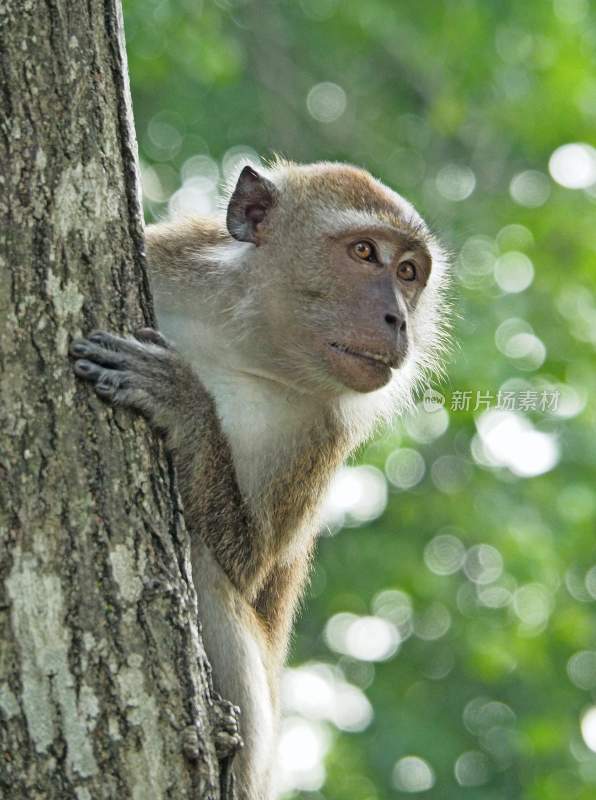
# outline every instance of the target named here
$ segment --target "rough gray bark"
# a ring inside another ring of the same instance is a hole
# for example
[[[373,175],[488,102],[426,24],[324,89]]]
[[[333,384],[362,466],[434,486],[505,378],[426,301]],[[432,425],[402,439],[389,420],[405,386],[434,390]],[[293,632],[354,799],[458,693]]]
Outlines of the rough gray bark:
[[[130,118],[119,0],[0,0],[0,344],[1,394],[0,433],[0,796],[13,798],[78,798],[220,798],[219,771],[214,742],[214,708],[207,664],[196,626],[196,600],[191,580],[187,539],[171,471],[158,443],[141,420],[103,406],[86,385],[76,383],[66,352],[71,338],[99,327],[122,332],[154,321],[142,258],[142,229],[135,175],[136,146]]]

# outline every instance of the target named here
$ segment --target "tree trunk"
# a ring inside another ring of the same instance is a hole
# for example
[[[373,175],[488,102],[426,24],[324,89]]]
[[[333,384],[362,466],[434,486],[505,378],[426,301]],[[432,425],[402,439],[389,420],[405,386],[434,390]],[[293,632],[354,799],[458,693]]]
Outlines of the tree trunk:
[[[119,798],[220,798],[220,778],[214,743],[213,703],[208,667],[198,634],[187,538],[171,468],[160,447],[142,420],[100,404],[88,387],[75,380],[67,354],[70,338],[98,328],[127,332],[154,320],[142,255],[142,226],[136,181],[136,144],[132,127],[119,0],[0,0],[0,352],[2,405],[0,419],[0,796],[13,799]]]

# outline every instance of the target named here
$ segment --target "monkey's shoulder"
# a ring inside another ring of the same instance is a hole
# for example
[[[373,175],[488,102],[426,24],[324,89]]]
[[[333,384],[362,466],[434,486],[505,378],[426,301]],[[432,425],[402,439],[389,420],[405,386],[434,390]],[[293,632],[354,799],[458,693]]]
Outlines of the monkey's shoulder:
[[[225,227],[225,223],[217,217],[206,217],[195,216],[178,219],[173,221],[156,223],[147,227],[145,235],[146,252],[150,268],[161,271],[166,270],[173,265],[183,263],[194,253],[199,253],[203,250],[230,242],[231,238]]]

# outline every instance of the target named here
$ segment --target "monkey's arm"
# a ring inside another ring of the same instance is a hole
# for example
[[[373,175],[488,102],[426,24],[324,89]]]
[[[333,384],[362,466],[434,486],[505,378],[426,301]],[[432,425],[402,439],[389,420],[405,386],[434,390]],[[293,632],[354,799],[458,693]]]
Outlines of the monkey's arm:
[[[231,451],[219,423],[213,400],[192,370],[155,331],[143,330],[133,338],[121,338],[105,333],[93,333],[88,339],[75,341],[71,347],[76,373],[93,384],[97,395],[113,403],[140,411],[155,428],[163,432],[176,465],[185,516],[191,536],[191,557],[203,637],[212,668],[215,686],[224,698],[241,707],[240,729],[244,746],[236,756],[233,768],[240,800],[266,800],[277,709],[276,676],[286,647],[292,612],[288,609],[282,625],[271,604],[257,604],[258,587],[269,584],[264,572],[271,569],[271,540],[263,536],[238,488]],[[284,597],[292,596],[288,586]]]
[[[261,584],[268,560],[267,545],[239,491],[229,445],[221,430],[214,402],[191,368],[158,333],[150,329],[144,329],[131,338],[124,338],[101,332],[92,333],[87,339],[73,342],[71,349],[77,375],[92,383],[97,394],[106,401],[137,410],[147,418],[150,424],[165,435],[166,443],[173,455],[187,524],[192,535],[200,535],[232,582],[248,600],[252,588]]]

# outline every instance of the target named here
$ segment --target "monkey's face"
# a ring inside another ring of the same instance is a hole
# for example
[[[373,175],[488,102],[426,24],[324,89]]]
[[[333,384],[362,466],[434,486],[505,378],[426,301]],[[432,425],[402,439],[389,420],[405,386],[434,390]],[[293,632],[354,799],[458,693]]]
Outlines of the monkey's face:
[[[404,363],[411,345],[410,328],[418,297],[428,281],[431,265],[429,254],[421,243],[405,233],[380,223],[376,226],[356,227],[338,235],[322,236],[323,263],[328,282],[328,291],[318,311],[317,348],[328,374],[345,387],[360,392],[369,392],[380,388],[390,381],[393,372]]]
[[[243,197],[241,224],[249,229],[256,245],[255,272],[260,285],[262,321],[269,341],[267,356],[278,371],[287,371],[310,392],[335,395],[349,390],[363,393],[375,391],[386,385],[414,352],[420,339],[417,312],[432,272],[431,239],[423,222],[409,203],[361,170],[341,165],[324,164],[289,168],[280,181],[250,185],[250,203]]]
[[[297,344],[302,360],[308,364],[307,374],[319,375],[321,386],[330,385],[336,390],[348,389],[358,392],[370,392],[381,388],[391,380],[393,372],[402,366],[412,345],[411,329],[418,300],[429,278],[431,267],[430,255],[420,238],[404,228],[400,231],[381,221],[374,225],[348,225],[346,230],[321,230],[306,244],[299,245],[298,250],[288,247],[294,237],[289,235],[286,239],[286,276],[290,276],[289,286],[282,304],[284,339]],[[280,292],[276,291],[270,307],[276,329],[280,331]]]
[[[264,229],[255,254],[255,272],[260,284],[260,305],[271,362],[278,370],[285,370],[308,391],[320,395],[339,394],[348,390],[365,393],[381,389],[417,350],[417,310],[430,278],[432,262],[424,231],[419,223],[384,219],[379,215],[351,210],[328,214],[302,208],[285,209],[280,206],[271,210],[270,229]]]

